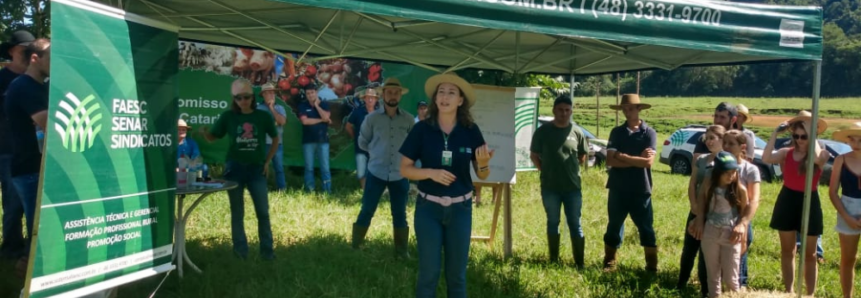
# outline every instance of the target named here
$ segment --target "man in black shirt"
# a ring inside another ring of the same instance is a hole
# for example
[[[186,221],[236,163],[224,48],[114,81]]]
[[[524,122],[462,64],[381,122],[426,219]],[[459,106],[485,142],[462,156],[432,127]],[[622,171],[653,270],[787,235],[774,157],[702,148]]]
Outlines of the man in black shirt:
[[[50,41],[46,39],[37,39],[27,46],[24,52],[24,57],[28,63],[28,67],[25,73],[14,80],[9,86],[6,92],[5,111],[7,115],[10,135],[13,145],[13,159],[11,167],[12,182],[23,204],[26,218],[28,239],[32,235],[33,219],[35,212],[38,187],[42,157],[36,135],[36,124],[47,133],[48,85],[44,82],[50,76]]]
[[[5,93],[10,83],[27,69],[27,64],[24,58],[24,49],[35,39],[31,33],[22,30],[14,32],[8,41],[0,44],[0,57],[13,61],[0,70],[0,141],[0,179],[0,188],[2,196],[2,244],[0,244],[0,256],[7,258],[17,258],[26,253],[24,244],[22,220],[24,216],[24,209],[11,180],[12,143],[9,139],[8,124],[4,108],[5,102]]]
[[[604,239],[605,247],[604,270],[610,271],[616,268],[616,253],[623,240],[625,219],[630,215],[639,232],[641,245],[644,249],[647,271],[656,273],[658,261],[656,239],[653,223],[653,214],[651,196],[653,183],[651,169],[656,151],[656,131],[639,118],[640,111],[650,108],[649,104],[641,103],[637,94],[627,94],[622,97],[621,105],[610,105],[611,109],[622,110],[626,118],[626,123],[612,129],[607,147],[607,164],[610,168],[607,185],[608,191],[608,223]]]

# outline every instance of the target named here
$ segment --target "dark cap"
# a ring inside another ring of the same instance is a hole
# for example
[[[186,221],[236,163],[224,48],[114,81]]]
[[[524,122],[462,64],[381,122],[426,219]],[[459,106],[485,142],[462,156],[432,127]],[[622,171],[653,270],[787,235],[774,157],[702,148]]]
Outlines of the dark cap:
[[[317,84],[313,81],[309,83],[302,87],[302,90],[311,90],[309,89],[317,90],[318,88]]]
[[[559,104],[564,104],[573,105],[573,102],[570,96],[571,95],[563,94],[561,95],[559,95],[555,100],[553,105],[554,107]]]
[[[13,59],[9,54],[10,49],[15,46],[26,46],[30,45],[34,40],[35,42],[35,37],[29,32],[24,30],[20,30],[12,33],[12,34],[9,40],[0,44],[0,57],[7,59]]]
[[[426,101],[422,100],[423,101],[419,101],[417,105],[417,107],[428,106],[428,103]]]
[[[715,111],[719,112],[723,111],[727,111],[730,117],[734,117],[738,116],[738,110],[736,106],[730,103],[726,102],[721,102],[715,109]]]
[[[735,170],[739,168],[738,162],[734,156],[730,153],[725,151],[722,151],[717,153],[714,160],[714,168],[716,171],[723,172],[729,170]]]

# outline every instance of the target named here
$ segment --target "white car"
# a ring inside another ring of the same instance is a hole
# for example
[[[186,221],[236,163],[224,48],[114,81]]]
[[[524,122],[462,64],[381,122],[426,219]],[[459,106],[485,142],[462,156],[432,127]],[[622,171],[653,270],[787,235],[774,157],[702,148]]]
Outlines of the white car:
[[[599,139],[592,133],[576,123],[572,120],[572,124],[580,128],[589,143],[589,148],[588,167],[593,167],[599,165],[605,164],[606,160],[606,152],[607,140]],[[539,116],[538,118],[539,126],[552,122],[554,118],[551,116]]]
[[[677,174],[690,175],[692,168],[692,159],[695,147],[698,141],[706,131],[706,126],[702,125],[688,125],[676,131],[664,142],[660,157],[660,162],[669,165],[672,173]],[[768,165],[762,161],[762,152],[767,143],[758,137],[755,137],[755,155],[753,163],[758,166],[760,171],[762,180],[768,182],[782,175],[779,165]]]

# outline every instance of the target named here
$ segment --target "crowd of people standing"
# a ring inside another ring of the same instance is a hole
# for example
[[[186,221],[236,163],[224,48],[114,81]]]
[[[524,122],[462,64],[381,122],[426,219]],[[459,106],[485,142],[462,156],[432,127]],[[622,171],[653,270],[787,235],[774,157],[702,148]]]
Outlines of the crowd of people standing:
[[[411,181],[418,185],[413,220],[418,260],[417,297],[435,297],[440,277],[444,276],[448,297],[467,297],[466,281],[476,188],[470,172],[474,172],[480,181],[488,178],[493,155],[470,111],[478,99],[471,85],[459,76],[445,72],[427,79],[415,117],[401,107],[401,99],[411,91],[392,76],[380,86],[361,87],[357,93],[364,105],[354,110],[346,127],[356,146],[357,177],[363,190],[362,206],[352,227],[351,244],[357,250],[362,246],[383,193],[389,191],[392,216],[394,256],[410,261],[407,210]],[[743,126],[753,119],[747,106],[722,103],[715,108],[714,121],[697,145],[687,195],[689,205],[677,287],[687,287],[697,256],[702,295],[718,297],[724,289],[735,292],[749,285],[747,256],[753,243],[753,222],[761,197],[761,172],[753,163],[755,135]],[[12,141],[0,144],[0,182],[3,205],[3,239],[0,256],[27,261],[42,159],[37,130],[46,132],[50,57],[50,41],[19,30],[0,49],[0,55],[13,61],[0,71],[0,138]],[[264,260],[276,259],[269,210],[268,172],[274,167],[276,190],[285,190],[282,137],[286,111],[275,102],[275,85],[266,84],[257,95],[249,81],[239,78],[230,86],[231,106],[211,127],[198,128],[206,142],[227,137],[229,145],[223,177],[240,185],[229,192],[233,252],[238,258],[247,259],[249,252],[244,226],[245,189],[249,191],[258,222],[260,254]],[[812,138],[812,116],[803,110],[774,129],[761,158],[765,163],[780,164],[785,177],[768,226],[779,233],[782,278],[787,292],[793,292],[796,250],[807,255],[803,268],[807,294],[814,293],[817,280],[817,243],[825,229],[817,185],[830,154]],[[635,94],[626,94],[612,109],[622,111],[626,122],[611,131],[607,148],[607,218],[602,266],[605,271],[617,271],[617,255],[623,241],[625,220],[630,216],[639,232],[646,272],[658,272],[658,242],[654,225],[652,168],[656,153],[657,132],[641,117],[641,112],[652,107]],[[581,223],[584,187],[580,172],[588,153],[588,143],[582,131],[571,123],[573,102],[569,95],[562,95],[553,100],[553,122],[536,129],[530,148],[530,158],[540,173],[540,192],[545,214],[549,262],[559,262],[561,213],[565,213],[575,267],[584,268],[586,240]],[[861,223],[861,122],[833,133],[834,138],[851,146],[851,152],[835,157],[828,196],[838,213],[835,230],[839,233],[841,286],[845,297],[853,296],[855,266]],[[315,165],[319,165],[323,193],[332,193],[332,177],[329,168],[328,124],[332,122],[328,104],[318,98],[316,84],[304,85],[298,115],[303,126],[301,141],[305,160],[304,191],[315,192]],[[179,119],[179,155],[201,156],[195,141],[185,136],[191,127]],[[800,236],[806,173],[814,176],[807,234]],[[779,134],[790,133],[791,145],[774,151]],[[807,237],[807,247],[797,248],[797,237]],[[819,119],[817,134],[824,132],[828,123]]]

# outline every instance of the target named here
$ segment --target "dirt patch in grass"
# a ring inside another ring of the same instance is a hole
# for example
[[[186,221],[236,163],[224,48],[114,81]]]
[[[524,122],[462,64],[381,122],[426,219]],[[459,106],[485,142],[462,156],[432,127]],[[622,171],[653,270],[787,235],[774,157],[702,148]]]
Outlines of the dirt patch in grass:
[[[789,116],[765,115],[753,115],[753,121],[746,126],[769,127],[776,127],[782,122],[792,118]],[[831,131],[843,128],[850,127],[853,123],[861,121],[858,119],[834,118],[823,118],[828,124],[828,126]],[[712,120],[713,116],[711,115],[699,114],[701,115],[687,115],[679,117],[660,117],[663,119],[686,119],[692,122],[707,122]]]

